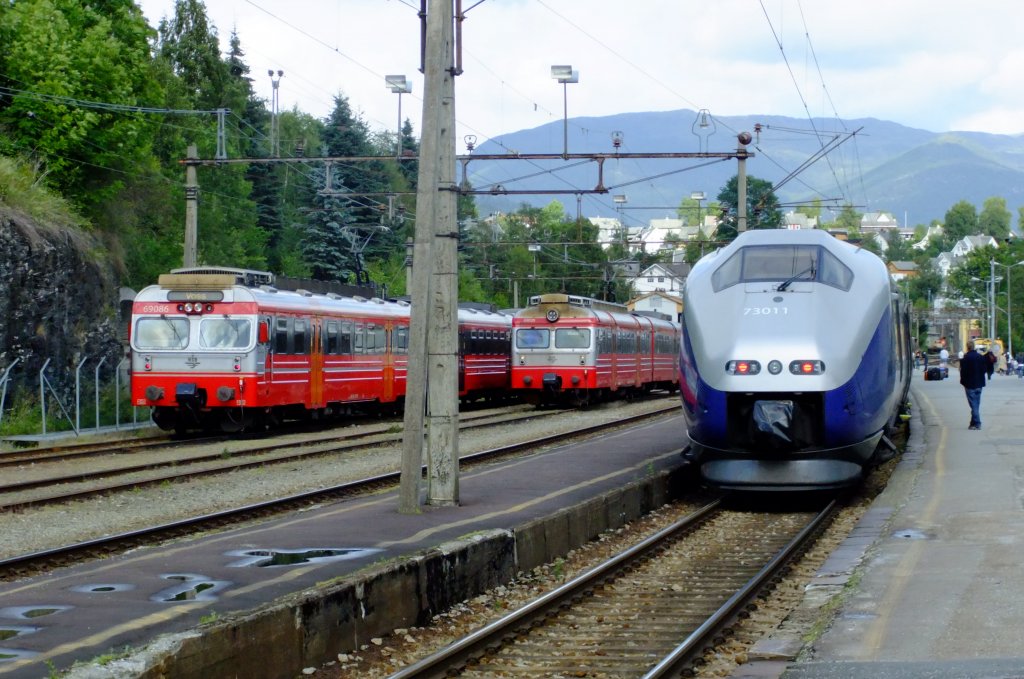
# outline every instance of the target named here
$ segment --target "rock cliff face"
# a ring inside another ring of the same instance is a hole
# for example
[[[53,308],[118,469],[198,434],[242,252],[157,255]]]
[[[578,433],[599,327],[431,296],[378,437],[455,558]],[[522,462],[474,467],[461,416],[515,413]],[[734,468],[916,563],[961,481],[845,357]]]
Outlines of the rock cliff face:
[[[107,357],[101,370],[111,374],[123,356],[116,313],[118,292],[112,271],[96,254],[99,246],[83,234],[61,229],[49,229],[0,204],[0,374],[17,359],[21,359],[11,372],[12,384],[39,391],[39,370],[49,358],[46,376],[66,404],[68,394],[73,394],[75,369],[83,358],[88,358],[82,369],[84,377],[91,377],[100,357]]]

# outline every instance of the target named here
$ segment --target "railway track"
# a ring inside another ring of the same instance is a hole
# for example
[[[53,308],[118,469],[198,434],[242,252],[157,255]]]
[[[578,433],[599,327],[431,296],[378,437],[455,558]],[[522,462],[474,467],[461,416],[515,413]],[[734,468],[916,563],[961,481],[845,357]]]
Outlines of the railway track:
[[[104,458],[72,471],[65,471],[61,464],[67,457],[46,458],[46,464],[33,460],[30,470],[21,465],[22,479],[0,484],[0,511],[20,511],[29,507],[57,503],[143,487],[183,481],[241,470],[382,445],[402,440],[394,422],[361,427],[358,431],[330,431],[257,440],[247,440],[225,444],[217,438],[212,446],[201,440],[184,449],[178,444],[166,445],[147,454],[135,456],[127,465],[121,448],[113,446],[103,449],[97,448],[81,454],[91,457],[103,454]],[[519,410],[488,412],[462,417],[460,431],[558,415],[555,411]],[[17,472],[5,474],[8,479],[16,478]]]
[[[730,623],[744,614],[751,600],[778,578],[792,558],[806,548],[825,527],[837,508],[834,501],[818,512],[766,513],[725,511],[715,501],[531,603],[392,675],[391,679],[453,676],[472,677],[562,676],[651,677],[678,676],[700,661],[701,654],[727,632]]]
[[[100,558],[145,544],[149,544],[203,530],[209,530],[329,501],[394,487],[400,480],[400,473],[396,471],[371,477],[207,514],[201,515],[41,551],[0,559],[0,581],[24,577],[57,567],[93,558]],[[677,411],[677,407],[673,406],[567,432],[546,436],[461,456],[460,467],[466,469],[480,463],[489,462],[511,455],[599,432],[614,426],[624,426]],[[110,487],[95,493],[112,492]]]

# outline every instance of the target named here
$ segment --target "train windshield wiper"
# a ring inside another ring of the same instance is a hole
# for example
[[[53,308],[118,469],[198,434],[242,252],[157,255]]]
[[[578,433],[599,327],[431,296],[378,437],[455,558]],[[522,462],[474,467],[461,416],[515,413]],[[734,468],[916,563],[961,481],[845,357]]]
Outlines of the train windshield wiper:
[[[783,282],[777,287],[776,291],[781,292],[786,290],[791,283],[799,279],[809,272],[810,276],[809,280],[813,280],[816,270],[813,264],[811,266],[795,274]]]

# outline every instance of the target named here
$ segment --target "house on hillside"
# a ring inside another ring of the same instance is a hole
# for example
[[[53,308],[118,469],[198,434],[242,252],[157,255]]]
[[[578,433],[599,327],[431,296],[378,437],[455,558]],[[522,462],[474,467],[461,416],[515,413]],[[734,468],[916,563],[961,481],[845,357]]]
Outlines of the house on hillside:
[[[801,213],[793,212],[789,212],[784,214],[781,228],[792,230],[804,230],[817,228],[819,220],[815,217],[810,217]]]
[[[685,284],[685,280],[691,269],[690,265],[686,263],[672,263],[666,264],[658,263],[650,266],[639,274],[632,282],[634,293],[638,296],[652,292],[666,292],[681,296]]]
[[[947,278],[951,269],[956,267],[963,259],[955,256],[950,252],[943,252],[932,259],[932,263],[936,270],[939,272],[943,279]]]
[[[897,281],[912,277],[918,275],[919,267],[914,261],[891,261],[886,264],[892,278]]]
[[[603,249],[607,249],[611,244],[621,237],[622,227],[620,220],[616,218],[598,217],[591,217],[587,219],[598,228],[598,242]]]
[[[929,243],[930,239],[935,238],[940,238],[943,233],[943,227],[940,225],[933,225],[928,227],[924,236],[921,240],[911,246],[913,248],[919,250],[925,250]]]
[[[953,247],[951,251],[955,257],[963,257],[973,250],[991,246],[995,249],[999,247],[998,241],[994,237],[986,235],[969,235],[959,240]]]
[[[638,296],[627,303],[627,307],[632,311],[651,311],[660,313],[670,317],[673,321],[681,322],[683,310],[683,299],[678,296],[659,291],[655,291]]]

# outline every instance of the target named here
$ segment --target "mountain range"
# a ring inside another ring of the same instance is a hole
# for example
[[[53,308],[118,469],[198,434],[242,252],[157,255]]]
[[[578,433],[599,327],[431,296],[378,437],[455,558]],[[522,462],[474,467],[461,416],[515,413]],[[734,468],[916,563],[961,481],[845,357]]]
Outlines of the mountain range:
[[[706,127],[700,127],[701,114],[686,109],[666,112],[627,113],[601,117],[577,117],[507,134],[480,144],[472,154],[507,154],[510,159],[470,161],[466,166],[467,178],[475,190],[495,192],[475,195],[480,214],[516,211],[523,203],[540,207],[557,198],[568,214],[586,217],[621,217],[629,225],[645,224],[650,218],[673,217],[681,200],[701,190],[711,202],[737,171],[737,162],[702,159],[610,159],[604,162],[602,182],[608,193],[573,193],[598,188],[598,165],[595,161],[540,161],[516,159],[515,153],[614,153],[613,132],[621,135],[620,153],[729,152],[737,149],[737,133],[748,130],[754,136],[747,149],[754,155],[745,162],[747,175],[771,182],[784,209],[823,199],[823,221],[829,221],[848,203],[859,212],[888,212],[909,227],[943,220],[948,209],[960,200],[971,202],[979,212],[987,197],[1003,197],[1016,225],[1019,206],[1024,205],[1024,137],[974,132],[935,133],[873,118],[846,120],[773,116],[706,117]],[[501,195],[502,191],[537,191],[528,195]]]

